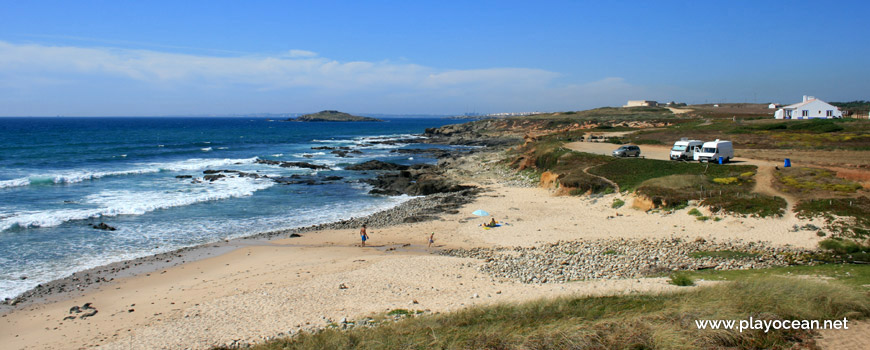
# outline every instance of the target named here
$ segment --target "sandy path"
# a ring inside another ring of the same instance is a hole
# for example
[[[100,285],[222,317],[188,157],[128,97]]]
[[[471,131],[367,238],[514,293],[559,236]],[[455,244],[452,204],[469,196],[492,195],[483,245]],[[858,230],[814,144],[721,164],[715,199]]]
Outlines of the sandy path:
[[[676,237],[762,241],[814,248],[818,239],[811,231],[789,232],[796,219],[759,219],[726,217],[718,222],[699,222],[682,210],[672,214],[650,214],[622,207],[613,219],[614,210],[610,206],[614,198],[628,199],[620,194],[597,197],[553,197],[546,189],[490,186],[488,191],[456,214],[444,215],[441,220],[370,229],[370,247],[358,248],[357,230],[333,230],[308,233],[299,238],[267,242],[254,242],[224,255],[185,264],[147,275],[121,279],[70,300],[34,305],[0,317],[0,343],[11,349],[64,349],[97,346],[112,349],[192,348],[201,349],[238,340],[253,341],[312,326],[321,326],[344,317],[354,319],[396,308],[428,310],[443,312],[478,304],[509,302],[568,295],[596,295],[677,290],[662,279],[601,280],[560,284],[532,285],[494,279],[475,270],[479,261],[429,254],[424,246],[428,232],[434,232],[438,248],[455,247],[528,246],[563,240],[606,238]],[[92,302],[100,313],[86,320],[62,321],[71,306]],[[476,209],[485,209],[506,225],[485,231],[480,225],[485,219],[469,214]]]
[[[676,115],[677,115],[694,111],[693,109],[685,108],[687,109],[682,109],[671,107],[665,107],[668,109],[673,113]]]
[[[820,335],[816,340],[818,346],[823,349],[836,350],[863,350],[870,349],[870,323],[865,321],[859,322],[848,322],[849,330],[823,330],[819,331]]]

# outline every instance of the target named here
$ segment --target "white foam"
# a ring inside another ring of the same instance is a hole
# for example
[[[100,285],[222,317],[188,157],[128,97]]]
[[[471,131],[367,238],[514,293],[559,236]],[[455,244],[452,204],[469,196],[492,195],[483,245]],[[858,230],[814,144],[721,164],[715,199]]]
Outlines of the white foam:
[[[41,175],[37,175],[10,180],[0,181],[0,188],[5,188],[26,186],[37,183],[69,184],[98,179],[105,177],[115,176],[136,175],[156,173],[163,171],[189,171],[213,167],[217,167],[238,164],[253,164],[258,158],[256,157],[243,159],[207,159],[195,158],[182,161],[166,163],[151,163],[139,164],[134,168],[125,170],[111,171],[95,172],[84,170],[74,171],[63,173]]]
[[[212,147],[209,147],[205,148],[201,148],[201,151],[206,152],[212,151]]]
[[[285,155],[282,153],[275,153],[277,154],[273,154],[270,156],[275,157],[280,157]]]
[[[85,203],[97,205],[97,208],[72,209],[20,212],[0,220],[0,232],[14,227],[48,227],[57,226],[69,221],[82,220],[104,216],[131,215],[140,215],[156,210],[189,205],[202,202],[249,196],[255,192],[273,186],[272,181],[242,177],[226,177],[215,181],[190,184],[188,187],[161,191],[105,191],[85,197]]]
[[[312,153],[297,153],[293,154],[293,157],[300,158],[309,158],[315,156],[322,156],[327,154],[323,152],[314,152]]]
[[[4,188],[8,188],[26,186],[30,184],[30,178],[24,177],[25,178],[20,178],[9,180],[4,180],[0,181],[0,189]]]

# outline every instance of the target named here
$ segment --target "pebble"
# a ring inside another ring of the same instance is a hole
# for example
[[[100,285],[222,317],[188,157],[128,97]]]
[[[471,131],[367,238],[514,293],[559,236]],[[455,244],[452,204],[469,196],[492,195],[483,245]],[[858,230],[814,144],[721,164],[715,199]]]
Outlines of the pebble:
[[[813,251],[789,247],[774,247],[758,242],[744,242],[736,239],[720,242],[698,239],[693,241],[679,238],[659,239],[621,239],[611,239],[564,241],[532,247],[498,248],[448,249],[439,252],[444,255],[478,259],[483,260],[478,269],[496,278],[505,278],[533,284],[562,283],[569,281],[592,279],[622,279],[662,275],[674,271],[708,269],[731,270],[755,269],[796,264],[810,264],[803,257]],[[689,255],[694,252],[723,250],[751,253],[756,256],[741,258],[706,257],[694,258]]]

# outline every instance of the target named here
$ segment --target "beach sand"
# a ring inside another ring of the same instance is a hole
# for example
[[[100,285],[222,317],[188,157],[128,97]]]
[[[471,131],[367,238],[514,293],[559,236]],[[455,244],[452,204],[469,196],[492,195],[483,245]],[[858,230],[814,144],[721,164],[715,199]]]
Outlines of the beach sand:
[[[672,291],[683,287],[670,286],[664,278],[583,281],[560,284],[525,284],[510,280],[497,280],[477,270],[479,260],[436,255],[435,249],[451,248],[532,246],[562,240],[609,238],[704,238],[710,240],[738,239],[813,248],[819,239],[813,231],[790,232],[793,225],[808,223],[790,216],[777,219],[742,218],[726,216],[719,222],[696,220],[684,210],[668,214],[642,212],[626,206],[617,210],[610,207],[614,198],[632,200],[620,194],[595,197],[554,196],[546,189],[502,186],[492,181],[477,179],[487,189],[474,202],[459,209],[459,214],[446,214],[433,221],[369,228],[370,240],[365,248],[359,247],[358,229],[305,232],[302,237],[276,240],[247,240],[228,253],[130,277],[118,278],[82,294],[71,294],[63,300],[34,303],[4,314],[0,320],[0,340],[6,349],[73,349],[97,346],[110,349],[205,348],[216,345],[256,342],[274,336],[325,325],[347,317],[350,321],[393,309],[427,310],[440,313],[474,305],[530,300],[571,295],[596,295]],[[63,321],[72,306],[91,302],[99,312],[91,318]],[[471,215],[477,208],[490,212],[504,226],[487,230],[479,226],[490,218]],[[431,252],[425,248],[429,232],[435,232],[435,248]]]

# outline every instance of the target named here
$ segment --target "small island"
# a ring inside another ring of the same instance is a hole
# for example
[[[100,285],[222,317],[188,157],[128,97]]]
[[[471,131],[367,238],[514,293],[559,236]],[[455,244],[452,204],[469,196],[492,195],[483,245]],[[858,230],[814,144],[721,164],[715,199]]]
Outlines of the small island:
[[[334,122],[350,122],[371,121],[382,122],[383,120],[369,117],[355,116],[350,114],[332,110],[325,110],[316,113],[303,115],[299,117],[287,119],[286,121],[309,122],[319,122],[323,121]]]

